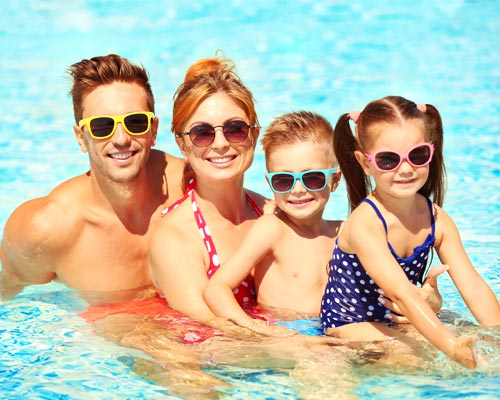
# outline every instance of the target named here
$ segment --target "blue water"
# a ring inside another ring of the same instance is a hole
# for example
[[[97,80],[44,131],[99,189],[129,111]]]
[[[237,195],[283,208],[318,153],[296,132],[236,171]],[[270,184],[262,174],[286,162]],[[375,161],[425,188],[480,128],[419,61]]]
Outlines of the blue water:
[[[218,48],[237,63],[239,74],[255,95],[261,125],[266,127],[274,115],[302,108],[322,113],[334,123],[341,113],[361,108],[370,100],[390,94],[403,95],[415,101],[435,104],[441,110],[445,127],[445,153],[449,179],[445,208],[456,222],[473,263],[498,296],[500,292],[499,252],[500,226],[500,47],[500,3],[496,1],[319,1],[161,1],[141,2],[129,0],[17,1],[2,2],[0,17],[0,155],[0,232],[13,209],[24,200],[47,194],[56,184],[87,169],[87,157],[80,152],[72,132],[72,105],[67,94],[71,84],[64,70],[80,59],[115,52],[143,65],[149,70],[161,124],[157,147],[179,155],[169,130],[173,94],[189,65],[199,58],[212,56]],[[60,284],[32,287],[8,303],[0,304],[0,392],[3,398],[19,399],[138,398],[166,398],[166,389],[132,373],[127,359],[139,353],[113,345],[100,338],[74,314],[86,306]],[[362,398],[457,398],[491,399],[500,392],[499,376],[488,372],[433,371],[366,373],[360,369],[361,382],[354,392]],[[237,376],[231,398],[293,398],[297,396],[289,377],[279,371],[220,369],[217,376]],[[447,276],[439,280],[450,322],[468,326],[473,319]],[[254,165],[247,176],[247,186],[270,196],[264,180],[263,154],[259,149]],[[343,185],[332,196],[326,215],[341,220],[348,215]]]

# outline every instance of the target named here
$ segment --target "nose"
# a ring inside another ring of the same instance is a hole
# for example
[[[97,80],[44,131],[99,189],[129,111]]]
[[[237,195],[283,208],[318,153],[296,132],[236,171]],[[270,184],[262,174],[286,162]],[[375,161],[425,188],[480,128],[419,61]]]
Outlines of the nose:
[[[212,142],[212,147],[215,148],[224,148],[229,146],[229,143],[226,138],[223,132],[223,127],[221,126],[216,126],[217,127],[214,127],[215,136],[213,144]]]
[[[398,169],[398,172],[409,172],[413,171],[414,167],[410,164],[409,163],[407,157],[403,158],[401,164]]]
[[[121,122],[118,122],[116,128],[116,129],[112,137],[112,141],[117,145],[121,146],[126,145],[130,143],[131,139],[130,135],[126,132]]]
[[[293,190],[292,188],[291,193],[302,193],[307,191],[307,190],[303,185],[301,179],[297,178],[295,180]]]

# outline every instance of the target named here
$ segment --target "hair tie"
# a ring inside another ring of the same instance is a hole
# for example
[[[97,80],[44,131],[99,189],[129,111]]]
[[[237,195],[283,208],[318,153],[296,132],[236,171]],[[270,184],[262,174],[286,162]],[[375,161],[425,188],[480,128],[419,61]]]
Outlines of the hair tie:
[[[357,123],[361,113],[360,111],[354,111],[349,113],[349,118],[355,123]]]
[[[416,106],[418,110],[419,110],[423,113],[427,112],[426,111],[426,104],[417,104]]]

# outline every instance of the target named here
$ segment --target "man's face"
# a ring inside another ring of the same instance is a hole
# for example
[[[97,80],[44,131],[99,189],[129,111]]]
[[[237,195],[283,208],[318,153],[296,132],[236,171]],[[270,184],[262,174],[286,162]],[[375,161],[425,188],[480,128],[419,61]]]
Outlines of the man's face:
[[[91,137],[86,126],[80,128],[75,125],[74,130],[81,149],[89,154],[91,172],[97,177],[101,177],[111,182],[120,183],[133,182],[143,171],[149,157],[151,147],[155,145],[158,125],[158,119],[154,117],[149,131],[143,135],[133,136],[128,134],[121,123],[117,123],[115,131],[111,137],[104,139],[96,139]],[[141,86],[133,83],[115,82],[107,85],[100,86],[88,94],[83,101],[83,113],[82,118],[109,115],[116,116],[141,111],[150,111],[147,105],[147,94]]]

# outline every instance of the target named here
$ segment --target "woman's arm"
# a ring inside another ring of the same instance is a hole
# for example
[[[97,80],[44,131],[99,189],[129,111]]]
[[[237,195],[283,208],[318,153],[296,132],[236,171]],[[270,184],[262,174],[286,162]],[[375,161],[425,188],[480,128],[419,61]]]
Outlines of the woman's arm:
[[[458,231],[455,224],[449,216],[442,209],[438,208],[436,223],[436,249],[441,261],[449,265],[449,274],[460,293],[465,303],[476,319],[481,325],[496,326],[500,325],[500,306],[497,298],[491,289],[475,269],[465,251]]]
[[[206,270],[206,266],[209,260],[200,237],[196,237],[187,229],[183,225],[176,215],[172,214],[167,217],[153,233],[150,240],[149,255],[149,265],[151,276],[154,282],[164,295],[170,307],[200,322],[208,324],[215,316],[205,302],[203,296],[203,291],[208,281]]]

